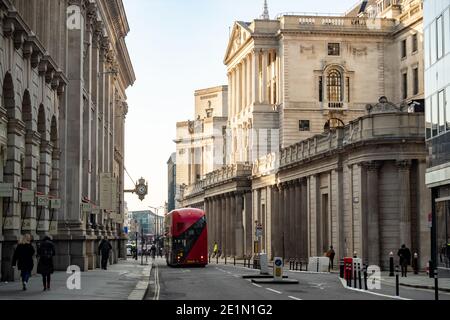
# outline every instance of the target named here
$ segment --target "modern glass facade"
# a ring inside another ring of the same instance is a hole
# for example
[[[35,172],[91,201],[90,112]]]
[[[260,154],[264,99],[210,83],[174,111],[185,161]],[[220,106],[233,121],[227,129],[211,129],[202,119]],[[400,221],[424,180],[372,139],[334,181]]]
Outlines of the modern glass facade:
[[[425,54],[425,85],[426,107],[426,134],[429,153],[429,165],[426,178],[427,185],[432,189],[432,257],[433,265],[448,271],[450,267],[449,263],[450,251],[450,0],[424,0],[424,32]]]

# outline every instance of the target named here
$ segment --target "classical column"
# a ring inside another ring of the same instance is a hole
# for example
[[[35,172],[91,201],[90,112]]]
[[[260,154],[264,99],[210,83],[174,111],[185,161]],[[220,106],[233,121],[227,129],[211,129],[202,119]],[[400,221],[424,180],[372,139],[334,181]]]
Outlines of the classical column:
[[[293,224],[293,231],[292,231],[294,235],[293,239],[295,256],[297,259],[302,257],[301,247],[302,233],[302,229],[303,223],[301,215],[301,181],[296,179],[294,190],[294,197],[295,205],[294,216],[292,226]]]
[[[242,90],[242,108],[240,109],[244,110],[246,108],[247,104],[247,80],[247,64],[246,59],[245,57],[242,61],[241,68]]]
[[[245,193],[245,204],[244,202],[245,210],[244,208],[245,216],[245,249],[244,253],[247,255],[251,255],[252,253],[252,224],[253,226],[252,217],[252,211],[253,213],[252,204],[252,192],[251,191]]]
[[[228,72],[227,76],[228,78],[228,103],[227,110],[229,119],[230,117],[231,119],[233,115],[232,112],[232,76],[231,72]]]
[[[262,103],[268,103],[267,85],[268,81],[267,67],[268,65],[268,50],[264,50],[263,52],[262,67],[262,97],[261,99]]]
[[[227,227],[228,223],[227,218],[228,211],[227,204],[227,200],[225,195],[220,195],[220,200],[219,198],[220,203],[221,217],[221,238],[223,257],[224,257],[228,249],[227,242]]]
[[[301,218],[302,222],[301,226],[301,232],[302,238],[301,242],[302,258],[309,258],[309,250],[308,239],[310,238],[309,233],[309,228],[308,209],[308,185],[307,178],[303,178],[301,181]]]
[[[279,233],[279,222],[278,218],[279,214],[278,215],[279,207],[279,201],[278,188],[276,185],[272,185],[274,186],[271,186],[271,217],[271,244],[272,258],[279,255],[278,247],[279,239],[278,237]]]
[[[237,257],[242,257],[244,253],[244,239],[243,216],[243,195],[240,191],[235,194],[235,214],[233,226],[233,230],[235,230],[235,236],[233,239],[233,248],[234,252],[232,254]]]
[[[213,239],[211,229],[211,223],[210,225],[211,219],[211,212],[209,208],[209,201],[206,197],[204,200],[205,208],[205,213],[207,224],[208,243],[208,251],[209,253],[212,247],[213,241]]]
[[[219,200],[215,195],[212,199],[213,199],[214,213],[216,218],[215,220],[215,224],[214,228],[215,232],[215,241],[217,241],[219,248],[223,248],[222,238],[222,234],[221,230],[222,222],[221,208]]]
[[[232,71],[232,79],[233,86],[232,91],[233,89],[232,106],[232,114],[234,118],[237,114],[237,72],[235,67]]]
[[[236,70],[236,80],[237,78],[236,87],[237,94],[236,99],[236,114],[239,114],[242,110],[242,75],[241,68],[242,70],[242,65],[241,63],[237,65]]]
[[[398,161],[397,163],[399,180],[399,209],[400,241],[400,245],[404,244],[408,247],[411,247],[411,194],[410,177],[411,161],[406,160],[404,161]]]
[[[80,267],[81,271],[86,271],[88,268],[88,262],[86,254],[85,233],[86,226],[81,211],[81,204],[83,185],[83,134],[84,130],[83,117],[84,102],[83,104],[84,79],[83,75],[84,57],[83,58],[85,23],[71,25],[67,32],[68,42],[67,54],[68,52],[67,62],[68,68],[66,71],[69,82],[67,89],[67,135],[66,146],[68,151],[66,155],[66,161],[63,165],[63,169],[69,186],[63,199],[67,199],[66,208],[68,224],[71,234],[71,242],[70,246],[71,256],[71,263]],[[85,15],[83,8],[79,7],[80,11]]]
[[[295,189],[296,181],[290,181],[289,194],[289,223],[287,226],[289,230],[289,250],[288,257],[291,258],[295,258],[296,256],[295,239],[295,235],[296,219],[295,221],[296,213],[296,198]]]
[[[259,51],[255,49],[252,53],[252,74],[253,72],[252,79],[252,97],[253,103],[258,104],[260,103],[259,84]]]
[[[362,235],[362,237],[367,237],[367,241],[363,241],[369,244],[367,245],[369,264],[372,265],[380,265],[380,247],[379,204],[379,169],[382,163],[377,161],[364,163],[367,171],[367,235]]]
[[[278,233],[277,238],[278,238],[277,243],[277,253],[278,257],[284,257],[284,220],[285,222],[284,215],[285,210],[284,191],[284,185],[279,183],[278,188],[278,206],[279,204],[278,211],[278,217],[277,222],[278,220],[277,233]]]
[[[250,54],[246,57],[247,65],[247,83],[246,87],[247,89],[246,93],[247,99],[247,105],[249,105],[253,102],[252,95],[252,63],[251,54]]]

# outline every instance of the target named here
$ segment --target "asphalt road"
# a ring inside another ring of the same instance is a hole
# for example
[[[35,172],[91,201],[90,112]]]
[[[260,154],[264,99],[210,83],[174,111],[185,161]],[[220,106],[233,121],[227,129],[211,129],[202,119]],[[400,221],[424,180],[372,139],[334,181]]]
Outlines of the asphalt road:
[[[254,284],[249,280],[241,278],[245,275],[256,274],[259,272],[239,266],[210,264],[205,268],[169,268],[163,259],[157,259],[152,270],[150,285],[146,300],[218,300],[222,301],[227,300],[400,300],[404,299],[423,300],[434,300],[434,291],[428,290],[400,287],[400,298],[395,297],[395,287],[383,284],[381,290],[374,290],[370,293],[347,289],[336,274],[317,274],[293,272],[286,272],[289,278],[299,280],[299,284],[290,285],[270,284]],[[443,300],[450,300],[450,294],[441,293],[439,297]]]

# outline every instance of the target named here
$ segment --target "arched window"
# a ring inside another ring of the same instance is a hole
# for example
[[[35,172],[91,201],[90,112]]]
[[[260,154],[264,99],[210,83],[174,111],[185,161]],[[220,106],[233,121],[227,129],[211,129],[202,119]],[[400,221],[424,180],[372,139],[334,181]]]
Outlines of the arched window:
[[[343,102],[342,80],[342,76],[340,72],[335,69],[331,69],[333,70],[330,70],[327,76],[327,85],[328,101],[331,102]]]

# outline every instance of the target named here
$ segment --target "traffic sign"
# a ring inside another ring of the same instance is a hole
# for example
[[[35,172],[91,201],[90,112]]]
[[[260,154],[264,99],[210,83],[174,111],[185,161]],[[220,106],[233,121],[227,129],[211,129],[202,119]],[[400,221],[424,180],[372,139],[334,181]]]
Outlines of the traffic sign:
[[[274,279],[277,280],[283,280],[283,259],[279,257],[275,257],[274,260],[273,269],[274,267],[273,273]]]

